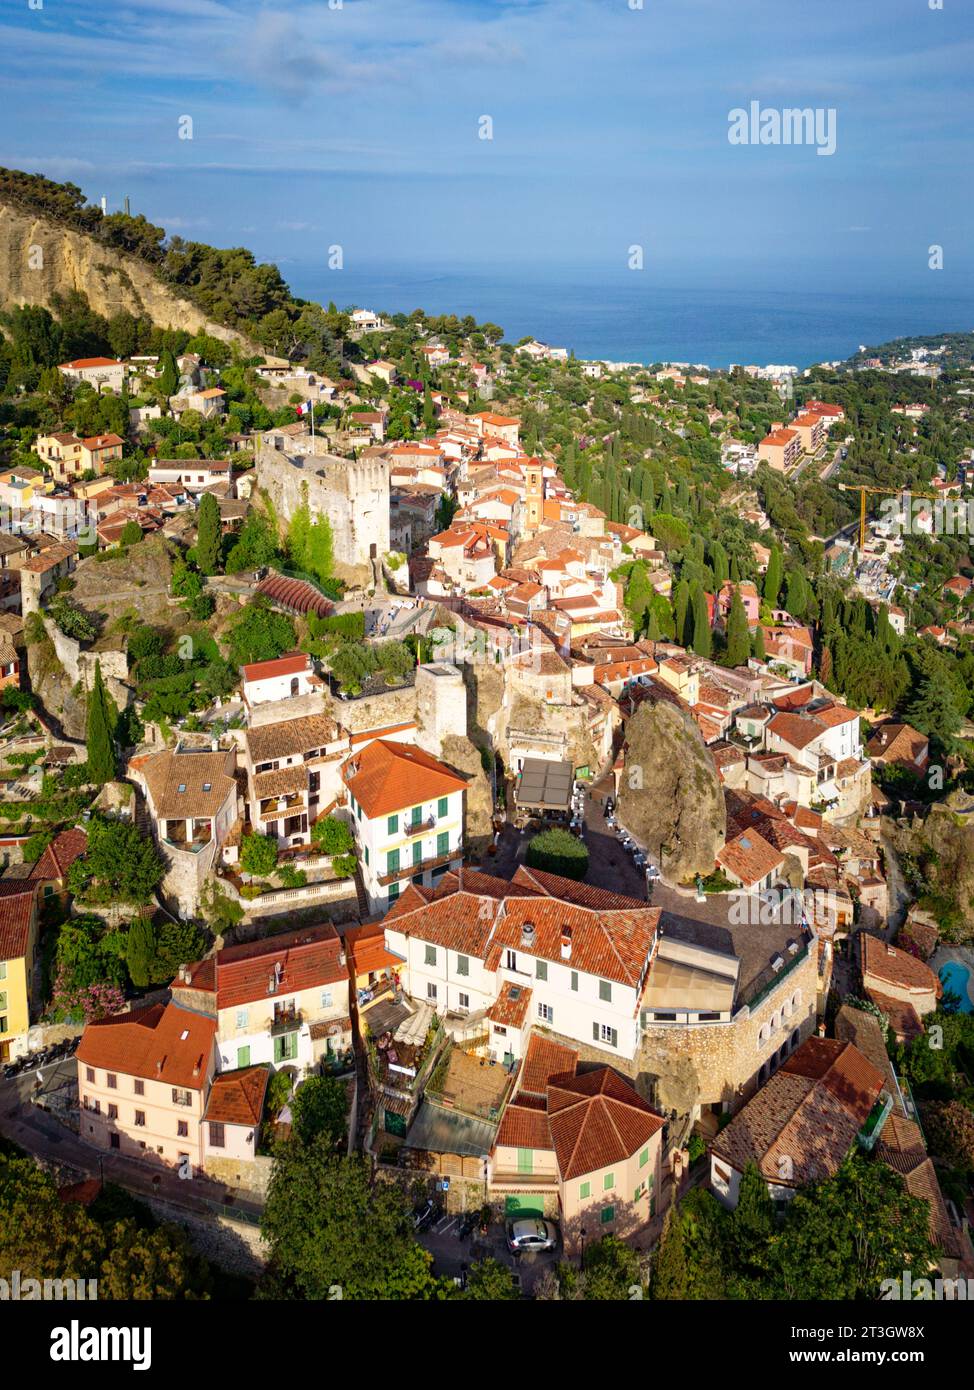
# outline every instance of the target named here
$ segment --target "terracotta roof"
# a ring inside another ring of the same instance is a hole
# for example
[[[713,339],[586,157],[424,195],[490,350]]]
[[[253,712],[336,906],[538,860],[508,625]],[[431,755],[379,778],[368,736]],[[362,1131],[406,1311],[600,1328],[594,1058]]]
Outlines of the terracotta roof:
[[[70,867],[87,850],[87,834],[78,828],[71,828],[60,832],[44,851],[33,867],[30,877],[35,880],[63,879]]]
[[[912,993],[938,992],[938,980],[933,971],[924,963],[909,953],[867,934],[862,934],[862,970],[865,983],[869,983],[867,976],[880,983],[907,989]]]
[[[894,1034],[900,1040],[911,1040],[921,1036],[924,1030],[918,1014],[912,1003],[902,1001],[864,984],[864,993],[881,1011],[885,1015]]]
[[[715,1139],[711,1151],[741,1171],[753,1159],[766,1179],[787,1186],[799,1186],[835,1174],[884,1088],[884,1077],[851,1043],[813,1037],[804,1042]]]
[[[631,1085],[608,1066],[578,1075],[564,1074],[553,1077],[547,1087],[548,1122],[562,1180],[567,1181],[631,1158],[662,1128],[664,1121],[638,1094]]]
[[[171,1001],[168,1005],[160,1004],[89,1023],[86,1027],[76,1055],[79,1064],[158,1081],[194,1090],[204,1089],[217,1026],[216,1019],[192,1012]]]
[[[225,948],[216,955],[216,978],[217,1008],[222,1009],[293,994],[303,990],[347,979],[340,940],[333,924],[324,924],[249,943]],[[278,977],[275,989],[268,988],[276,973]]]
[[[249,664],[241,668],[245,681],[251,682],[312,671],[312,663],[310,657],[303,653],[295,653],[277,659]]]
[[[350,973],[353,977],[392,968],[401,967],[402,961],[386,949],[384,929],[381,921],[347,928],[342,938],[350,961]]]
[[[35,898],[36,885],[31,879],[23,880],[0,880],[0,961],[13,961],[25,956],[28,949]]]
[[[924,1199],[929,1205],[929,1237],[945,1255],[954,1257],[959,1248],[957,1236],[949,1218],[933,1163],[926,1152],[921,1131],[916,1123],[897,1115],[891,1115],[883,1128],[881,1141],[876,1147],[876,1156],[901,1175],[906,1188],[910,1195]]]
[[[902,762],[919,765],[927,753],[929,745],[928,737],[905,723],[889,721],[875,729],[866,746],[867,755],[872,759],[883,762]]]
[[[315,749],[322,748],[335,741],[338,736],[338,727],[332,719],[322,714],[305,716],[249,728],[245,736],[251,762],[255,765],[309,752]]]
[[[184,819],[215,816],[236,787],[233,771],[235,762],[234,749],[228,749],[215,752],[166,750],[148,758],[141,768],[155,815],[160,818]]]
[[[782,867],[784,862],[782,854],[754,829],[748,827],[746,832],[727,842],[717,853],[717,862],[736,876],[743,884],[748,885],[759,882]]]
[[[523,1027],[528,1011],[533,992],[531,988],[505,981],[496,1000],[486,1014],[487,1019],[496,1024],[519,1029]]]
[[[554,1075],[574,1072],[579,1056],[577,1050],[532,1031],[521,1069],[519,1096],[524,1092],[540,1095],[544,1094],[550,1078]]]
[[[354,756],[345,766],[344,778],[351,793],[370,819],[395,812],[463,790],[467,781],[429,754],[418,748],[377,738]]]
[[[260,1123],[270,1074],[269,1067],[259,1065],[218,1074],[214,1077],[204,1117],[206,1121],[253,1127]]]

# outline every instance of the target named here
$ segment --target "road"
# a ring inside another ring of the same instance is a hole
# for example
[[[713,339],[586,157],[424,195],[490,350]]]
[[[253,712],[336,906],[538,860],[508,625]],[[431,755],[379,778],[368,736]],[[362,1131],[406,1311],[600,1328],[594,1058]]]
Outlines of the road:
[[[155,1167],[145,1161],[92,1147],[40,1106],[31,1103],[31,1096],[39,1085],[46,1094],[76,1082],[77,1063],[72,1058],[52,1067],[44,1067],[9,1080],[0,1080],[0,1134],[41,1161],[63,1164],[89,1176],[116,1183],[137,1196],[160,1198],[191,1211],[210,1214],[218,1207],[227,1217],[236,1214],[251,1223],[259,1219],[260,1207],[251,1201],[241,1199],[233,1190],[199,1175],[183,1180],[172,1169]]]
[[[492,1222],[485,1236],[478,1234],[461,1241],[458,1236],[460,1213],[446,1213],[431,1228],[418,1237],[420,1243],[433,1257],[435,1273],[442,1277],[458,1277],[473,1263],[490,1257],[514,1271],[520,1280],[522,1291],[530,1295],[537,1281],[547,1268],[557,1265],[565,1256],[560,1246],[552,1252],[523,1254],[515,1257],[508,1251],[503,1223]]]

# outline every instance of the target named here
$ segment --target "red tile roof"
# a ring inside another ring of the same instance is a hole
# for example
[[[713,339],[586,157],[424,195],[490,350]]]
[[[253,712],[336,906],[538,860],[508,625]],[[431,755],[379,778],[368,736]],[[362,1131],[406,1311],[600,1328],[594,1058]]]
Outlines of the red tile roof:
[[[30,880],[0,880],[0,961],[13,961],[25,956],[28,949],[35,898],[36,884]]]
[[[333,924],[326,923],[245,944],[225,948],[216,955],[216,979],[217,1009],[224,1009],[296,992],[347,979],[346,966],[341,962],[342,945]],[[277,965],[281,966],[277,989],[268,989]]]
[[[312,666],[309,656],[303,653],[298,653],[271,660],[249,664],[242,667],[244,679],[249,682],[263,680],[310,671]]]
[[[35,881],[42,880],[63,879],[71,865],[87,851],[87,834],[76,827],[60,832],[45,850],[33,867],[30,878]]]
[[[189,1089],[202,1090],[205,1084],[217,1026],[216,1019],[187,1010],[176,1003],[162,1004],[88,1023],[76,1054],[79,1064],[166,1083]]]
[[[270,1074],[269,1067],[259,1065],[219,1074],[214,1078],[204,1117],[207,1121],[252,1127],[260,1123]]]
[[[418,748],[378,738],[347,762],[343,775],[351,793],[370,819],[386,815],[463,790],[466,786],[466,780],[429,754]]]
[[[631,1085],[608,1066],[591,1072],[553,1077],[547,1088],[549,1126],[562,1180],[567,1181],[631,1158],[662,1128],[664,1121],[638,1094]]]

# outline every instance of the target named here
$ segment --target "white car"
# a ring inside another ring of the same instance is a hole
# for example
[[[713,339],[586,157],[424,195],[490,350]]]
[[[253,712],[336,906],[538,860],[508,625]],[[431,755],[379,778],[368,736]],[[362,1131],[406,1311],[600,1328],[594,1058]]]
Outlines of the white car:
[[[552,1222],[535,1218],[511,1220],[507,1224],[507,1242],[509,1250],[513,1253],[519,1253],[537,1251],[549,1251],[555,1249],[558,1241],[558,1227]]]

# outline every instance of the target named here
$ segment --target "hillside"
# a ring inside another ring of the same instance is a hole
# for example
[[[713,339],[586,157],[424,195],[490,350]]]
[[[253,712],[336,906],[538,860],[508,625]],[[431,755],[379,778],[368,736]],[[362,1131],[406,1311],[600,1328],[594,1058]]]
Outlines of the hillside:
[[[76,290],[84,294],[93,311],[107,318],[121,311],[147,318],[160,327],[181,329],[193,334],[203,332],[225,341],[238,343],[248,352],[259,351],[244,335],[211,320],[196,305],[174,293],[144,261],[105,246],[85,232],[67,227],[5,199],[0,191],[0,311],[29,304],[52,308],[52,296]]]

